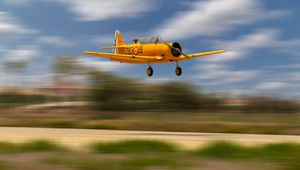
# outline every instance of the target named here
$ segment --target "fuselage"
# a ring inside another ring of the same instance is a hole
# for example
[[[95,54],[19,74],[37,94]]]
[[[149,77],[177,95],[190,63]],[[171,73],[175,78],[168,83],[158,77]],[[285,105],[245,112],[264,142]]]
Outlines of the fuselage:
[[[172,49],[168,46],[171,46],[175,43],[167,43],[169,44],[161,43],[155,43],[143,44],[138,42],[136,43],[127,45],[124,47],[117,48],[116,51],[117,54],[121,54],[137,56],[158,56],[162,57],[162,60],[160,61],[154,61],[156,62],[151,61],[151,63],[148,62],[144,60],[141,60],[135,59],[134,62],[130,62],[133,60],[131,59],[124,59],[120,62],[126,62],[138,64],[140,64],[163,63],[177,61],[179,61],[178,54],[177,56],[172,53]],[[181,51],[181,46],[180,49]],[[118,61],[120,60],[119,58]]]

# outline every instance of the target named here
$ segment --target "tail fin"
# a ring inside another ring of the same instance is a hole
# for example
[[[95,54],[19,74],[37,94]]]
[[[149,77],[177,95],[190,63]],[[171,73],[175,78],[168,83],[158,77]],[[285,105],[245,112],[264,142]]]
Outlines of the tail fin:
[[[120,32],[121,31],[116,30],[115,35],[115,46],[119,46],[126,45]]]
[[[114,46],[119,46],[126,45],[121,34],[119,30],[116,30],[115,33],[115,39]],[[118,53],[118,49],[114,49],[113,52],[114,53]]]

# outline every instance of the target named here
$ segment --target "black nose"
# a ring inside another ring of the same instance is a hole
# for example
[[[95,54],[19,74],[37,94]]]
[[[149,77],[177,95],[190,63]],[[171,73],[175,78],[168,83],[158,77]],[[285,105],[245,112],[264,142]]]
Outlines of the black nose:
[[[173,56],[178,57],[181,55],[182,49],[181,45],[177,42],[174,42],[172,45],[171,52]]]

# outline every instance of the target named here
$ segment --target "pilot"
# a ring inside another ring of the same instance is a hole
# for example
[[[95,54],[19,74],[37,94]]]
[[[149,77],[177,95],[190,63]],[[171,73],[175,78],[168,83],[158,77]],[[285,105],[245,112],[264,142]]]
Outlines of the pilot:
[[[159,41],[159,37],[156,37],[155,39],[155,43],[156,45]]]
[[[134,43],[137,44],[138,43],[138,39],[133,39]]]

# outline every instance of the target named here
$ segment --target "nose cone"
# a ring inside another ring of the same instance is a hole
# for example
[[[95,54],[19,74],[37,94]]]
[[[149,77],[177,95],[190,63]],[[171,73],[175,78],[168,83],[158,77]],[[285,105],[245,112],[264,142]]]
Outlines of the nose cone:
[[[181,55],[182,49],[181,45],[177,42],[176,42],[172,43],[172,45],[171,52],[174,57],[179,57]]]

